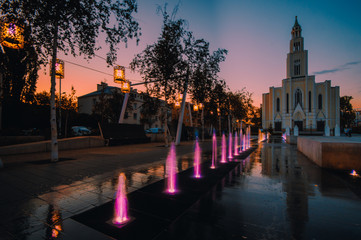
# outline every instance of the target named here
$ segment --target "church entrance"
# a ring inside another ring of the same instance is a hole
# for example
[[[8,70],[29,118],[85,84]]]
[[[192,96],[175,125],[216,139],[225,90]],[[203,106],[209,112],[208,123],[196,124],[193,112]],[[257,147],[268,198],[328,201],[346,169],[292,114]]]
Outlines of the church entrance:
[[[320,120],[322,121],[317,121],[317,131],[322,131],[323,133],[325,126],[325,121],[324,121]]]
[[[299,131],[303,131],[303,121],[294,121],[294,126],[298,126]]]
[[[275,122],[275,131],[282,131],[282,122]]]

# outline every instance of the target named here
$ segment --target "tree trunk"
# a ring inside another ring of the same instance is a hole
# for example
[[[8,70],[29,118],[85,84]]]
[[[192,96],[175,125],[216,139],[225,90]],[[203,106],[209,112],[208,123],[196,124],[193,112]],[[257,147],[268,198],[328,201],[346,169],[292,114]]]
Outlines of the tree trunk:
[[[54,32],[53,47],[52,57],[51,68],[51,86],[50,93],[51,91],[50,106],[50,113],[51,135],[51,162],[57,162],[58,160],[58,149],[57,130],[56,117],[55,96],[55,87],[56,83],[55,78],[55,66],[57,55],[57,43],[58,29],[58,25],[56,21],[55,24]]]

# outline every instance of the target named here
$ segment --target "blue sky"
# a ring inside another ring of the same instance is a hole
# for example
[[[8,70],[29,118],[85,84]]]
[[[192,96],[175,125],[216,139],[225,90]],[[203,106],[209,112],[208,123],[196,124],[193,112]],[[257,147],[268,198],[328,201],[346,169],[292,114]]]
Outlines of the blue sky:
[[[316,82],[331,80],[333,86],[338,85],[341,89],[341,95],[350,95],[354,97],[353,103],[355,107],[361,107],[361,0],[354,0],[340,1],[329,1],[319,0],[309,1],[263,0],[186,0],[178,1],[150,0],[138,0],[138,13],[136,17],[142,29],[142,36],[138,46],[134,41],[130,41],[127,48],[120,46],[118,64],[128,66],[134,55],[142,51],[146,45],[154,43],[160,34],[162,17],[156,14],[157,6],[163,6],[166,1],[170,12],[177,3],[181,3],[176,17],[188,20],[188,30],[193,31],[197,38],[203,38],[210,42],[211,49],[224,48],[229,51],[226,61],[222,63],[220,77],[225,79],[232,91],[240,90],[245,87],[247,91],[252,92],[256,107],[260,105],[262,93],[267,92],[270,86],[281,86],[282,79],[286,76],[286,56],[289,50],[289,42],[291,38],[291,31],[296,14],[302,29],[302,34],[305,40],[305,48],[309,54],[309,75],[316,74]],[[100,81],[107,81],[110,85],[114,85],[111,76],[90,72],[75,66],[67,65],[66,79],[62,82],[64,91],[70,91],[71,84],[75,87],[78,96],[82,95],[94,90]],[[86,61],[79,58],[75,59],[69,56],[59,55],[67,60],[76,62],[112,74],[111,69],[97,59]],[[41,75],[38,90],[49,90],[48,76]],[[139,75],[128,71],[127,76],[134,80],[142,80]],[[105,55],[102,50],[97,54]]]

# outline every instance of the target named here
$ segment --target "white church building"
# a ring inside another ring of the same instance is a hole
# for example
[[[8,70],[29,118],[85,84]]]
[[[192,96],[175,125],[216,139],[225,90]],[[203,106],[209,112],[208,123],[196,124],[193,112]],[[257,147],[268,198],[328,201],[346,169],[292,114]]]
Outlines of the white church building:
[[[262,97],[262,125],[263,129],[269,129],[271,128],[275,131],[282,131],[288,128],[293,129],[297,124],[299,131],[305,132],[320,131],[324,131],[325,127],[332,129],[340,125],[340,90],[339,86],[332,87],[330,79],[316,84],[314,75],[308,75],[308,51],[304,49],[304,40],[301,34],[302,29],[297,20],[297,15],[291,32],[292,38],[290,41],[290,49],[287,55],[286,68],[287,73],[286,78],[282,80],[282,87],[269,87],[269,93],[264,93]]]

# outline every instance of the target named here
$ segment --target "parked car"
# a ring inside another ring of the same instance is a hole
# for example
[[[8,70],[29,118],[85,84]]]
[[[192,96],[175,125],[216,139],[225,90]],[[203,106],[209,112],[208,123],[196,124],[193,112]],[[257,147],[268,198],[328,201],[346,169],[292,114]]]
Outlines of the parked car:
[[[90,131],[87,127],[83,126],[73,126],[72,128],[72,132],[74,136],[81,136],[90,135],[91,133],[91,129]]]
[[[164,129],[160,128],[150,128],[144,131],[147,133],[164,133]]]

